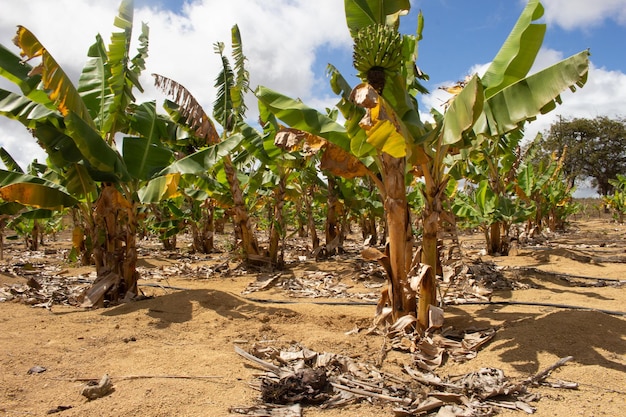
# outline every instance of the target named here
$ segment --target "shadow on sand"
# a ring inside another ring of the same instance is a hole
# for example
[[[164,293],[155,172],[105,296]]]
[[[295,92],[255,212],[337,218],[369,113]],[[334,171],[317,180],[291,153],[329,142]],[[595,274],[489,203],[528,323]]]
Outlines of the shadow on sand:
[[[266,315],[284,317],[294,317],[299,314],[286,308],[278,308],[254,303],[232,294],[217,290],[208,290],[201,289],[181,291],[144,300],[125,304],[115,307],[103,312],[102,316],[116,316],[129,314],[140,311],[145,310],[147,315],[158,320],[157,328],[165,328],[174,323],[182,323],[192,320],[194,315],[194,308],[199,309],[193,305],[198,304],[201,309],[212,310],[221,316],[228,319],[249,319],[261,315]]]
[[[549,353],[558,357],[573,356],[575,362],[584,365],[595,365],[626,373],[626,340],[626,320],[596,311],[575,311],[569,310],[531,313],[503,312],[501,306],[490,306],[480,309],[468,317],[468,313],[461,308],[453,307],[446,309],[447,316],[446,323],[456,327],[488,327],[494,322],[505,322],[503,328],[498,331],[494,340],[486,348],[498,353],[502,361],[508,363],[522,373],[533,374],[539,371],[539,353]]]

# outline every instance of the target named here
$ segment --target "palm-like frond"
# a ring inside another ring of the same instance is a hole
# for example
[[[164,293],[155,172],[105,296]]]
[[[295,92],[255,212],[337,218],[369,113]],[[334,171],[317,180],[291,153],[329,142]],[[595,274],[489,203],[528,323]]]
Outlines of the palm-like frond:
[[[235,83],[231,90],[231,96],[233,104],[233,108],[239,119],[242,120],[245,116],[245,112],[247,109],[244,99],[244,94],[250,91],[249,80],[249,73],[245,68],[245,62],[247,59],[243,53],[241,37],[239,29],[236,24],[231,30],[232,36],[232,55],[234,62]]]
[[[173,80],[158,74],[153,74],[155,81],[155,86],[172,98],[179,107],[179,112],[184,119],[182,123],[186,125],[199,137],[205,139],[207,144],[214,144],[219,142],[219,136],[213,123],[200,104],[186,87]]]
[[[112,105],[115,95],[109,84],[110,75],[110,68],[107,64],[107,53],[105,44],[101,36],[97,34],[96,41],[89,49],[87,62],[82,71],[78,84],[78,91],[90,112],[99,130],[104,131],[103,125],[108,114],[108,110]]]
[[[8,170],[21,173],[25,172],[23,170],[15,160],[6,150],[4,147],[0,147],[0,158],[3,162]]]
[[[134,10],[132,0],[123,0],[119,8],[119,13],[113,24],[123,31],[111,34],[111,39],[108,50],[108,63],[110,70],[110,76],[108,82],[113,94],[113,101],[108,111],[107,119],[102,130],[108,134],[107,143],[113,143],[115,133],[126,125],[126,109],[129,104],[136,101],[131,88],[136,87],[142,92],[142,88],[139,83],[137,70],[141,67],[134,67],[132,71],[128,65],[130,61],[130,49]],[[147,53],[147,33],[143,32],[140,40],[141,44],[139,56],[144,57]],[[138,59],[136,63],[140,63],[142,59]]]
[[[219,42],[214,45],[215,52],[220,55],[222,62],[222,69],[216,78],[214,86],[217,88],[217,95],[213,105],[213,115],[223,127],[225,131],[231,131],[234,124],[233,115],[233,104],[231,94],[231,90],[235,84],[235,76],[229,61],[227,57],[223,54],[224,50],[224,44]]]

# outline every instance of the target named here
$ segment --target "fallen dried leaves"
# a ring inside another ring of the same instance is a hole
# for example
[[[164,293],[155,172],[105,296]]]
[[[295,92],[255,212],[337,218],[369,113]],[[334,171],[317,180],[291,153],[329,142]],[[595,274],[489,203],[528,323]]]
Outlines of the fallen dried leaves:
[[[261,392],[261,404],[248,407],[240,406],[231,408],[229,412],[251,416],[277,416],[284,417],[301,416],[301,405],[314,404],[323,408],[333,408],[362,400],[381,401],[392,405],[395,417],[415,416],[438,410],[437,417],[492,416],[497,408],[506,408],[520,410],[530,414],[536,409],[528,403],[539,400],[537,395],[528,392],[528,387],[544,382],[553,370],[569,361],[572,357],[564,358],[547,369],[534,376],[521,381],[514,381],[504,375],[502,370],[494,368],[483,368],[461,376],[441,378],[431,371],[424,371],[405,365],[401,376],[383,372],[376,367],[345,356],[326,352],[319,353],[297,344],[281,349],[265,346],[253,346],[250,353],[235,346],[236,352],[266,371],[252,385]]]

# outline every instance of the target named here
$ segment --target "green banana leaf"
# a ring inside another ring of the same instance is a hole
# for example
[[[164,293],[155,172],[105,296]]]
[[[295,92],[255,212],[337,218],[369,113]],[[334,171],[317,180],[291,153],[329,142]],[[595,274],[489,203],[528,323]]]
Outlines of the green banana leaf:
[[[48,163],[58,168],[63,168],[70,164],[76,163],[82,160],[83,156],[71,137],[66,135],[66,130],[58,127],[48,121],[42,123],[37,122],[33,131],[41,147],[45,150],[48,155]]]
[[[23,170],[15,160],[6,150],[4,147],[0,147],[0,159],[1,159],[8,170],[21,173],[25,172]]]
[[[506,87],[526,77],[533,64],[542,44],[546,30],[546,24],[531,23],[543,16],[544,9],[539,0],[530,0],[520,16],[514,27],[496,56],[483,76],[482,81],[485,88],[485,98],[489,98]]]
[[[255,129],[246,123],[240,122],[237,129],[243,137],[241,143],[243,150],[237,153],[236,157],[233,159],[233,163],[237,165],[249,163],[254,163],[255,158],[261,165],[271,167],[274,163],[275,159],[280,155],[282,151],[274,145],[273,135],[262,135]]]
[[[16,202],[0,202],[0,216],[13,216],[19,214],[22,210],[26,209],[24,205]]]
[[[444,115],[443,121],[442,136],[442,143],[445,145],[452,145],[461,141],[465,133],[471,130],[477,120],[482,113],[483,109],[483,88],[477,75],[474,75],[464,88],[454,99]]]
[[[250,92],[249,81],[249,73],[245,68],[246,57],[243,53],[242,40],[239,28],[236,24],[231,29],[231,35],[232,55],[234,62],[234,83],[230,89],[230,95],[232,102],[232,106],[235,112],[238,116],[239,120],[243,120],[245,117],[245,112],[247,108],[245,104],[244,97],[245,93]]]
[[[134,107],[130,123],[131,129],[142,137],[125,137],[123,141],[122,153],[124,161],[130,175],[134,178],[144,180],[148,180],[170,164],[174,158],[172,151],[162,146],[161,138],[168,136],[166,122],[158,116],[156,110],[156,103],[153,100]]]
[[[65,119],[67,126],[67,133],[71,137],[83,156],[94,169],[107,173],[112,173],[118,178],[123,181],[130,179],[123,160],[119,153],[105,142],[97,130],[96,130],[83,119],[73,112],[69,112]]]
[[[350,140],[345,128],[329,117],[312,108],[308,107],[300,101],[292,99],[266,87],[259,86],[255,93],[257,97],[276,117],[284,122],[290,127],[304,131],[323,138],[349,152],[350,152]]]
[[[109,114],[108,110],[112,105],[114,98],[114,94],[108,83],[109,78],[111,77],[110,68],[107,64],[107,51],[102,37],[98,34],[96,37],[96,42],[88,49],[88,59],[81,73],[78,83],[78,91],[100,131],[104,131],[104,123]]]
[[[20,215],[16,220],[20,221],[24,219],[30,220],[43,219],[48,219],[54,217],[54,211],[49,209],[31,209],[20,214]]]
[[[90,202],[95,201],[97,194],[97,186],[88,169],[83,164],[75,163],[70,165],[66,173],[64,186],[71,195],[79,199],[83,199]]]
[[[350,149],[353,154],[358,157],[362,157],[370,154],[374,151],[374,147],[367,142],[367,136],[365,132],[358,124],[365,114],[364,108],[355,105],[350,99],[352,88],[334,65],[329,64],[327,67],[327,73],[330,78],[330,84],[332,89],[335,94],[340,95],[341,99],[336,105],[346,120],[345,127],[350,140]]]
[[[160,176],[177,173],[182,175],[191,174],[200,174],[205,173],[219,163],[223,157],[230,154],[235,149],[241,145],[243,138],[242,134],[235,134],[221,142],[208,148],[203,149],[174,162],[160,172]]]
[[[0,89],[0,115],[20,122],[27,128],[33,128],[37,121],[48,119],[53,120],[58,120],[61,118],[58,112],[32,100],[28,97],[17,94],[6,90]]]
[[[147,26],[143,25],[138,56],[131,61],[130,55],[131,36],[133,28],[134,9],[132,0],[122,0],[118,13],[114,21],[114,25],[123,31],[112,33],[107,56],[107,65],[110,69],[108,85],[113,95],[113,100],[106,109],[106,117],[103,123],[102,131],[112,135],[127,125],[126,110],[129,105],[134,102],[135,98],[132,91],[132,87],[136,87],[139,91],[144,92],[138,80],[147,53],[148,31]],[[113,138],[109,136],[108,141],[113,142]],[[132,61],[133,67],[128,68]]]
[[[171,150],[158,145],[145,138],[139,137],[125,137],[123,140],[123,157],[130,175],[134,178],[142,180],[148,180],[158,173],[170,164],[173,158],[173,154]]]
[[[560,101],[560,93],[568,88],[575,90],[576,86],[581,87],[585,84],[587,80],[589,61],[589,52],[585,50],[543,70],[510,85],[486,100],[485,105],[485,112],[477,122],[475,128],[476,133],[491,136],[502,135],[519,128],[527,121],[532,120],[539,114],[547,113],[556,107],[556,103]]]
[[[345,0],[344,2],[347,24],[352,34],[364,27],[375,24],[387,24],[397,26],[399,22],[399,15],[407,14],[410,9],[410,0]]]
[[[36,75],[30,76],[29,74],[32,70],[32,66],[25,62],[19,57],[0,44],[0,76],[2,76],[19,87],[23,94],[31,100],[37,103],[51,106],[53,109],[52,103],[45,92],[37,88],[41,80],[41,75]]]
[[[19,172],[14,171],[0,170],[0,187],[1,187],[17,183],[35,183],[45,185],[49,187],[53,187],[62,188],[57,184],[46,180],[46,179],[31,175]]]

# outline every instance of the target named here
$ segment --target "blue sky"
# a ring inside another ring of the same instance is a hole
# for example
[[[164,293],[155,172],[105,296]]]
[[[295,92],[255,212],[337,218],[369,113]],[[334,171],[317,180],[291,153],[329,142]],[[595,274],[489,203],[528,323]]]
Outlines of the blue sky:
[[[160,73],[186,85],[208,110],[214,98],[213,80],[219,70],[219,59],[213,52],[213,43],[217,41],[229,42],[231,25],[239,24],[253,86],[264,85],[282,92],[320,109],[332,106],[337,100],[328,87],[325,71],[328,62],[337,66],[348,79],[355,83],[351,61],[352,45],[345,23],[342,0],[135,0],[135,32],[142,21],[150,26],[150,52],[142,82],[147,92],[139,100],[155,99],[161,103],[164,97],[152,85],[151,73]],[[549,25],[544,44],[536,63],[538,70],[587,48],[591,50],[591,68],[587,85],[576,94],[563,94],[563,105],[529,126],[529,135],[545,130],[559,114],[567,117],[626,116],[626,56],[623,45],[626,40],[626,0],[543,0],[546,11],[543,21]],[[420,45],[419,67],[431,77],[427,85],[433,94],[420,98],[422,114],[427,118],[430,107],[438,106],[446,100],[446,94],[437,87],[455,82],[474,72],[483,71],[500,48],[524,7],[525,0],[414,0],[410,15],[403,17],[402,30],[414,33],[417,13],[421,9],[425,18],[424,38]],[[85,62],[86,52],[98,32],[107,40],[115,29],[112,25],[120,0],[31,0],[27,2],[4,0],[0,17],[0,43],[17,52],[12,43],[16,25],[23,25],[33,31],[67,72],[76,79]],[[25,166],[34,157],[45,158],[38,146],[19,124],[0,117],[0,143]],[[255,119],[253,102],[249,100],[250,118]],[[11,85],[0,79],[0,88],[10,89]]]

